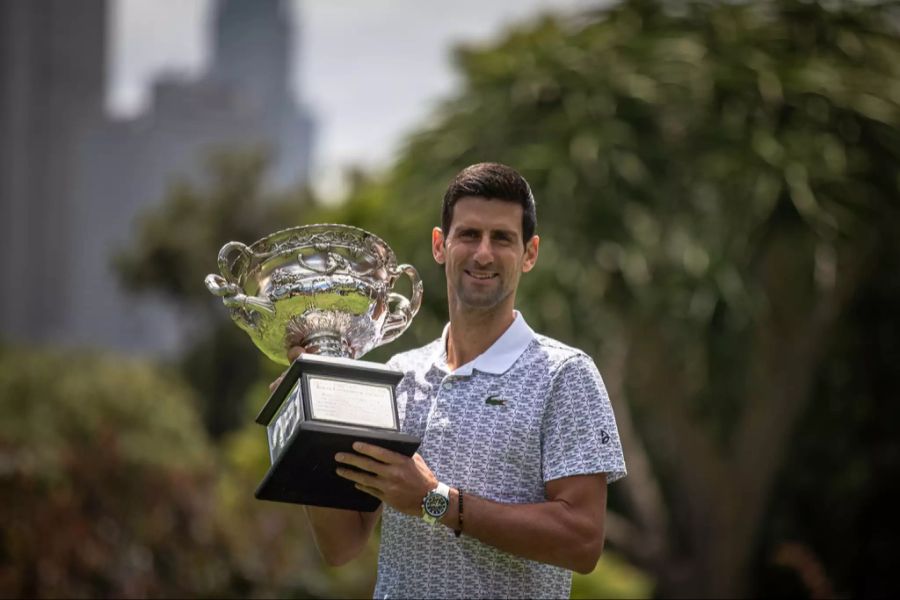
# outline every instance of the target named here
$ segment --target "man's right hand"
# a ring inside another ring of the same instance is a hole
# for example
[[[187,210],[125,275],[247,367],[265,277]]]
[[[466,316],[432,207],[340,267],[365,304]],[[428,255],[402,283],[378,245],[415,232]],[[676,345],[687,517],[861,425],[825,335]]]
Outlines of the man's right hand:
[[[288,351],[288,357],[291,364],[302,354],[306,352],[305,348],[302,346],[292,346]],[[269,385],[270,392],[274,392],[283,379],[287,372],[287,368],[280,376]]]

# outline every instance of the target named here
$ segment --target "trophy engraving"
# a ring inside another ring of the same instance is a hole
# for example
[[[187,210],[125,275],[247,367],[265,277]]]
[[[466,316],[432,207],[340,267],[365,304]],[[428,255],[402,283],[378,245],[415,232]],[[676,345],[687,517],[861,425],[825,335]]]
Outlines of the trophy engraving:
[[[219,274],[209,274],[204,281],[211,294],[221,297],[233,320],[269,359],[287,366],[290,346],[301,345],[308,351],[294,362],[255,420],[267,429],[272,466],[257,491],[257,498],[374,511],[379,502],[354,489],[351,483],[334,475],[333,454],[346,449],[358,438],[411,455],[419,445],[418,439],[400,432],[393,390],[403,375],[376,363],[359,360],[365,353],[400,336],[407,329],[421,304],[423,289],[417,270],[410,264],[398,264],[393,252],[383,240],[368,231],[345,225],[325,224],[296,227],[276,232],[248,246],[236,241],[225,243],[218,255]],[[410,299],[393,291],[394,285],[405,275],[411,283]]]

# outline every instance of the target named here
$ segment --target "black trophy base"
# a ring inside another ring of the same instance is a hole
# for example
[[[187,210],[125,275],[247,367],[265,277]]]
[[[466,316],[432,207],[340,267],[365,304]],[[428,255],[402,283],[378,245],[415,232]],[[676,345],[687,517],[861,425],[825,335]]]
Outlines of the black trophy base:
[[[374,430],[367,428],[316,421],[305,421],[297,424],[297,428],[287,446],[272,465],[255,492],[255,497],[264,500],[372,512],[378,508],[380,500],[355,488],[353,482],[338,476],[335,471],[339,466],[334,457],[337,452],[353,452],[352,444],[357,441],[371,443],[412,457],[421,442],[414,436],[394,431]]]

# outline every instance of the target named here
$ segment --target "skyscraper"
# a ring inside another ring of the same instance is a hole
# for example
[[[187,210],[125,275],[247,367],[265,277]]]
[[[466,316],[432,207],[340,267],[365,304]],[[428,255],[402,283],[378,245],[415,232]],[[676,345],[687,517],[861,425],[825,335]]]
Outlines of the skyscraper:
[[[211,62],[206,72],[195,80],[168,75],[154,82],[151,103],[145,112],[128,120],[114,120],[102,114],[105,74],[107,0],[5,0],[0,3],[0,43],[11,46],[0,51],[0,125],[13,135],[0,137],[0,244],[5,280],[0,308],[0,337],[70,345],[91,345],[137,351],[171,351],[179,346],[179,325],[173,311],[159,302],[128,297],[119,287],[109,264],[114,251],[130,242],[136,215],[160,202],[173,178],[198,176],[205,155],[217,148],[265,145],[274,157],[266,183],[276,189],[307,181],[313,137],[313,119],[293,96],[290,78],[294,40],[288,2],[281,0],[219,0],[213,4]]]
[[[101,119],[106,52],[106,0],[86,0],[76,3],[65,0],[5,0],[0,3],[0,191],[0,271],[3,283],[0,295],[0,336],[52,341],[68,319],[72,271],[66,263],[67,250],[75,242],[70,219],[77,210],[69,183],[74,179],[76,149],[81,138]]]

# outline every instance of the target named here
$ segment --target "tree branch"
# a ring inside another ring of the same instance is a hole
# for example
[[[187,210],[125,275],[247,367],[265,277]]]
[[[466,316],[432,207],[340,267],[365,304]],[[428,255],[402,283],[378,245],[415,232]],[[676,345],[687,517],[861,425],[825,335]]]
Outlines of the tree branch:
[[[669,519],[662,492],[645,447],[635,428],[630,407],[626,400],[623,383],[628,347],[626,340],[621,339],[608,345],[603,362],[605,374],[604,378],[615,414],[620,438],[625,456],[628,474],[621,484],[627,502],[642,532],[636,536],[641,542],[642,560],[646,560],[650,554],[660,557],[666,553],[668,547]],[[632,529],[636,526],[629,524]]]

